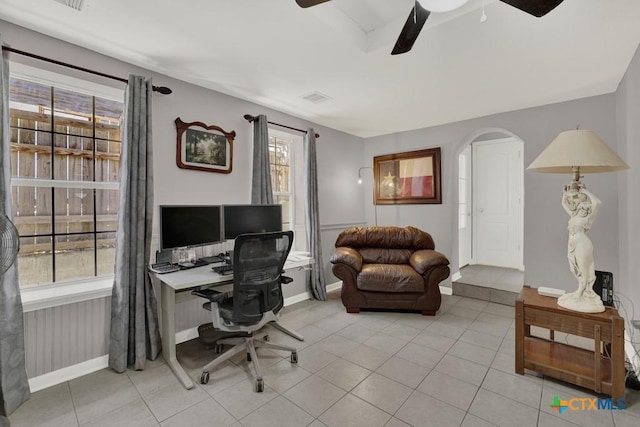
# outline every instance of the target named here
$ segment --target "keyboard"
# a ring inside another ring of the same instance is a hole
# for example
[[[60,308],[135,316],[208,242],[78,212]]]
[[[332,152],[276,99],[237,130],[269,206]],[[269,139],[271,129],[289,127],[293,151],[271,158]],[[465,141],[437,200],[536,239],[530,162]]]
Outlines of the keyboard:
[[[233,272],[233,266],[231,265],[221,265],[223,266],[218,266],[212,267],[212,270],[217,273],[222,275],[226,275],[234,273]]]
[[[164,263],[154,264],[150,267],[150,270],[154,272],[159,274],[163,274],[178,271],[180,270],[180,267],[176,265],[166,262],[168,263]]]
[[[182,262],[178,264],[181,269],[188,269],[203,266],[209,264],[205,261],[200,259],[198,259],[193,262]]]
[[[210,264],[211,263],[217,263],[226,261],[221,257],[219,256],[206,256],[201,258],[199,258],[203,261]]]

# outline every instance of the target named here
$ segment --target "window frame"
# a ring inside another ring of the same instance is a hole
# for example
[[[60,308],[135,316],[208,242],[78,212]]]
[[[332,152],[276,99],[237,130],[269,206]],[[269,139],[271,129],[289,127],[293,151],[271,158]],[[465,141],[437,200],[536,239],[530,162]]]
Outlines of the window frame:
[[[92,276],[76,279],[68,279],[34,285],[20,288],[24,312],[30,311],[98,298],[111,296],[114,274]],[[88,79],[81,79],[20,63],[10,61],[10,77],[26,80],[36,83],[91,96],[124,103],[125,85],[119,84],[121,87],[108,86]],[[11,177],[11,187],[58,188],[79,188],[95,190],[120,190],[120,181],[85,181]]]
[[[289,162],[288,166],[289,170],[288,178],[289,180],[288,185],[289,191],[287,192],[277,191],[273,190],[272,193],[274,197],[281,196],[289,196],[289,229],[294,230],[296,222],[295,207],[296,198],[295,189],[295,180],[293,179],[295,175],[295,155],[296,135],[275,129],[270,128],[268,129],[269,141],[269,146],[272,147],[271,138],[274,137],[279,139],[288,141],[289,158]],[[270,168],[273,164],[270,161]],[[295,236],[294,238],[294,244],[295,242]]]

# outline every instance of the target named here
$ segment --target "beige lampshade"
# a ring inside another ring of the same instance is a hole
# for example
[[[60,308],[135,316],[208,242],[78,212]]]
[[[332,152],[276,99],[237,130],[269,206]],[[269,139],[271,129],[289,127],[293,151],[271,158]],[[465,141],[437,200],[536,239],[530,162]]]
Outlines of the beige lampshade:
[[[527,170],[545,173],[571,173],[573,167],[579,167],[580,173],[590,173],[616,171],[630,168],[595,132],[588,130],[571,130],[569,131],[561,132],[545,150],[528,166]]]

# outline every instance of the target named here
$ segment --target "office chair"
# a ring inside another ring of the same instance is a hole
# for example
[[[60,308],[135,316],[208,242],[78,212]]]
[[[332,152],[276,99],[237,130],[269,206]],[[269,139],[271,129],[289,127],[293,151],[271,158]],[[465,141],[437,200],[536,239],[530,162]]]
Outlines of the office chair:
[[[255,392],[264,392],[264,384],[255,348],[261,347],[291,352],[290,359],[291,363],[297,363],[297,352],[295,348],[267,342],[268,336],[260,331],[267,323],[277,321],[279,312],[284,305],[281,284],[290,283],[292,279],[282,275],[283,267],[294,239],[291,231],[239,235],[236,239],[233,254],[233,289],[232,296],[214,289],[195,290],[191,293],[210,300],[202,306],[212,312],[212,323],[216,329],[226,332],[244,333],[241,337],[225,338],[217,341],[215,352],[219,352],[223,344],[232,344],[231,348],[203,367],[200,382],[204,384],[208,383],[211,369],[243,351],[247,352],[247,361],[252,362],[255,372]]]

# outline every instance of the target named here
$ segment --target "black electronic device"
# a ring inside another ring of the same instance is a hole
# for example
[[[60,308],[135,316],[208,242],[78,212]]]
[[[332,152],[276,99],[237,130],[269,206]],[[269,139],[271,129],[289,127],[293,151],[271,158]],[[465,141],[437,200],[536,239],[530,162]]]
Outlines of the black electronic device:
[[[228,275],[233,273],[233,266],[231,265],[224,265],[220,266],[216,266],[212,267],[212,270],[217,273],[221,275]]]
[[[172,261],[172,256],[173,252],[172,249],[166,249],[164,250],[160,250],[156,251],[156,263],[158,264],[167,263],[171,263]]]
[[[594,292],[600,296],[605,306],[613,307],[613,276],[611,272],[597,271],[595,271],[596,277],[593,287]]]
[[[150,270],[154,272],[159,274],[163,274],[178,271],[180,270],[180,266],[166,262],[161,262],[163,263],[159,263],[153,264],[151,265]]]
[[[217,243],[223,241],[222,226],[222,211],[221,206],[217,205],[181,206],[166,206],[159,206],[160,234],[160,243],[161,249],[206,245]]]
[[[282,231],[282,206],[277,204],[272,205],[223,205],[224,236],[226,240],[233,239],[242,234]]]

